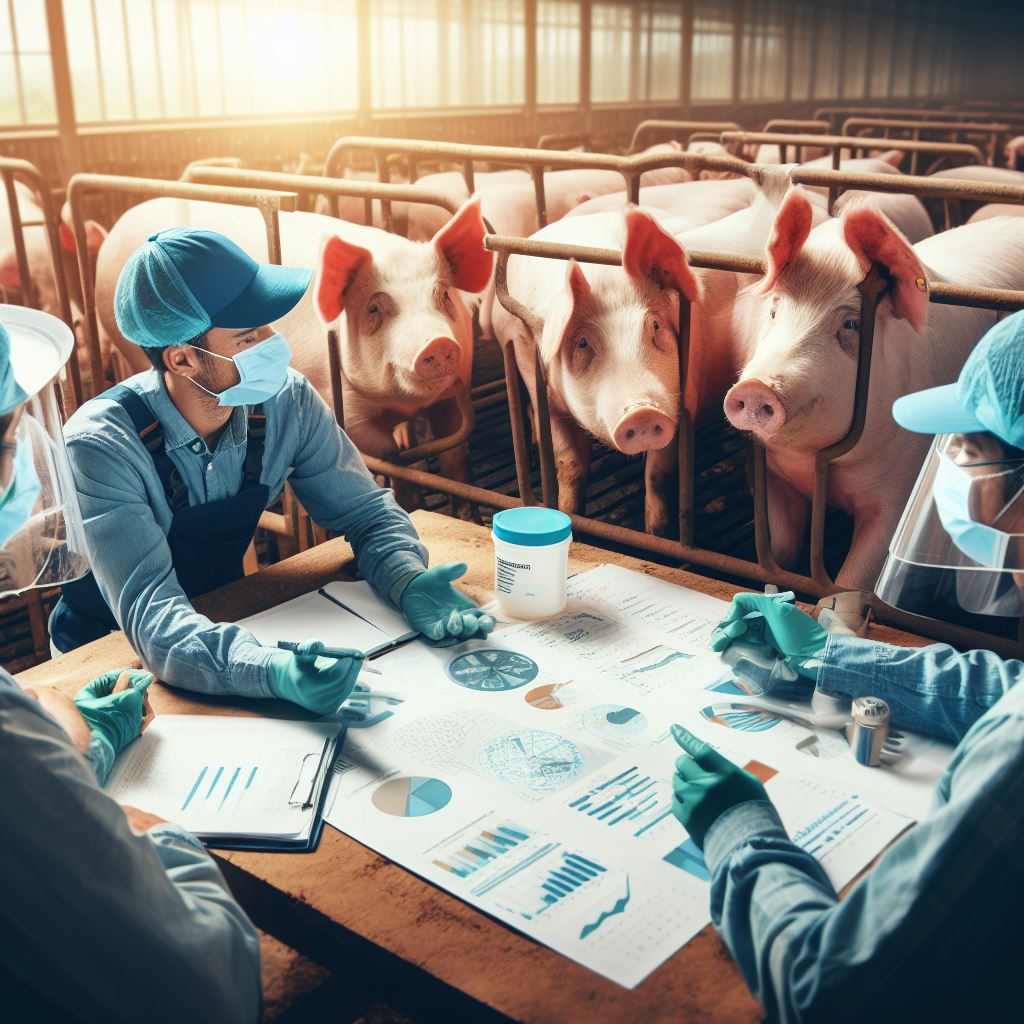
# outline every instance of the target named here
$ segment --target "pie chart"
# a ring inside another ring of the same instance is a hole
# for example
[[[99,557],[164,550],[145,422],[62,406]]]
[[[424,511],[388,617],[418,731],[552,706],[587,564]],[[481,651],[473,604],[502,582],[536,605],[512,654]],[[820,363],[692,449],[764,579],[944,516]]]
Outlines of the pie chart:
[[[606,704],[593,707],[585,712],[583,718],[585,727],[593,734],[610,738],[632,738],[639,735],[646,730],[648,723],[646,716],[635,708],[616,704]]]
[[[436,778],[424,777],[400,777],[388,781],[377,788],[371,796],[372,803],[379,811],[396,817],[416,817],[429,815],[445,807],[452,799],[452,790],[446,783]]]
[[[539,666],[530,658],[516,652],[500,649],[484,649],[461,654],[452,659],[447,668],[448,677],[462,687],[479,691],[506,691],[518,688],[534,680],[539,675]]]

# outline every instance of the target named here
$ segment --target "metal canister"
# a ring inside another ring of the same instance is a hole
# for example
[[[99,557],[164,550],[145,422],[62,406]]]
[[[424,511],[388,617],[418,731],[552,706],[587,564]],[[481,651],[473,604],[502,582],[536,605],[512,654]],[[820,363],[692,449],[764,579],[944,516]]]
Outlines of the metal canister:
[[[848,730],[848,738],[856,760],[862,764],[873,767],[880,766],[882,750],[889,733],[890,710],[888,704],[880,698],[869,696],[854,699],[852,703],[852,723]]]

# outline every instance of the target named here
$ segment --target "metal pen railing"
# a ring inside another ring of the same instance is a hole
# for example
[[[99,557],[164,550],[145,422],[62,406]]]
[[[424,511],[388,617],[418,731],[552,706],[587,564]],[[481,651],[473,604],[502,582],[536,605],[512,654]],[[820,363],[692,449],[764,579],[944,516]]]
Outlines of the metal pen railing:
[[[858,116],[845,119],[839,134],[846,136],[869,134],[876,137],[879,130],[884,138],[889,139],[892,132],[908,133],[911,140],[922,140],[922,135],[926,136],[925,141],[942,141],[938,136],[946,137],[950,142],[956,143],[972,138],[978,141],[987,140],[989,166],[995,166],[998,162],[1002,147],[1012,128],[1007,123],[968,121],[934,121]]]
[[[22,305],[38,309],[39,297],[38,283],[34,279],[26,245],[25,228],[38,226],[44,230],[61,318],[74,331],[74,315],[62,255],[59,230],[60,222],[52,191],[38,168],[28,161],[0,156],[0,177],[3,181],[10,221],[21,290],[20,299]],[[61,388],[62,415],[66,415],[84,400],[82,379],[76,354],[67,364],[71,395]],[[23,219],[15,182],[20,182],[33,191],[39,202],[43,217],[42,221]]]

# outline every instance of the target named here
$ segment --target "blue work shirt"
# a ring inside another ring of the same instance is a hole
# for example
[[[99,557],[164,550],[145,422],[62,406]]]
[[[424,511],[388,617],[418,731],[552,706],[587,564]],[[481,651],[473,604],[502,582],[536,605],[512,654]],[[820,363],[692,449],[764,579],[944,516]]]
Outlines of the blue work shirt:
[[[1,1017],[10,1021],[99,1021],[124,1024],[141,1020],[158,1024],[207,1021],[253,1024],[261,1017],[260,941],[257,931],[233,897],[216,864],[194,836],[167,821],[136,834],[119,805],[100,789],[91,769],[58,723],[0,668],[0,929],[4,952],[0,962]]]
[[[235,624],[216,623],[196,612],[179,584],[166,538],[173,516],[154,463],[121,405],[100,397],[81,406],[65,425],[65,438],[82,509],[92,569],[101,593],[146,666],[165,682],[201,692],[271,698],[268,677],[273,648],[262,647],[248,630]],[[312,518],[323,527],[343,533],[354,547],[360,571],[381,597],[395,602],[407,582],[426,567],[427,554],[407,514],[398,505],[392,492],[379,486],[321,398],[302,374],[292,369],[280,394],[262,404],[266,417],[265,449],[261,477],[273,501],[287,480]],[[235,495],[241,487],[247,440],[247,410],[236,407],[211,452],[170,399],[162,375],[150,370],[123,382],[142,397],[163,427],[167,452],[187,488],[189,505],[197,505]]]
[[[817,861],[790,841],[772,804],[756,800],[731,807],[708,831],[703,852],[712,875],[711,908],[713,920],[771,1021],[991,1020],[1020,1015],[1020,931],[1024,913],[1024,685],[1024,662],[1003,660],[988,651],[959,652],[941,643],[915,651],[851,637],[830,637],[819,673],[817,687],[834,696],[878,696],[889,702],[895,726],[960,743],[939,785],[931,814],[903,836],[841,902]]]

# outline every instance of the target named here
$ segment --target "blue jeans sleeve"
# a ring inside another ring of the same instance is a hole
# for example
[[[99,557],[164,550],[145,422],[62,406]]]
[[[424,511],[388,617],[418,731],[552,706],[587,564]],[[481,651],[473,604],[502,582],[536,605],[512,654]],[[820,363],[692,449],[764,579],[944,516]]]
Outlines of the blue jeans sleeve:
[[[381,598],[391,601],[393,592],[400,589],[402,583],[426,568],[428,556],[408,515],[398,504],[391,490],[380,487],[369,472],[355,446],[337,424],[328,406],[304,378],[294,392],[302,423],[301,436],[289,481],[300,501],[319,525],[343,533],[354,548],[360,571]]]
[[[874,696],[884,699],[890,706],[893,723],[900,728],[957,743],[978,718],[1024,677],[1024,662],[1003,659],[989,651],[979,650],[961,653],[945,643],[918,649],[910,649],[849,636],[829,636],[817,679],[817,688],[830,696],[842,698]]]

